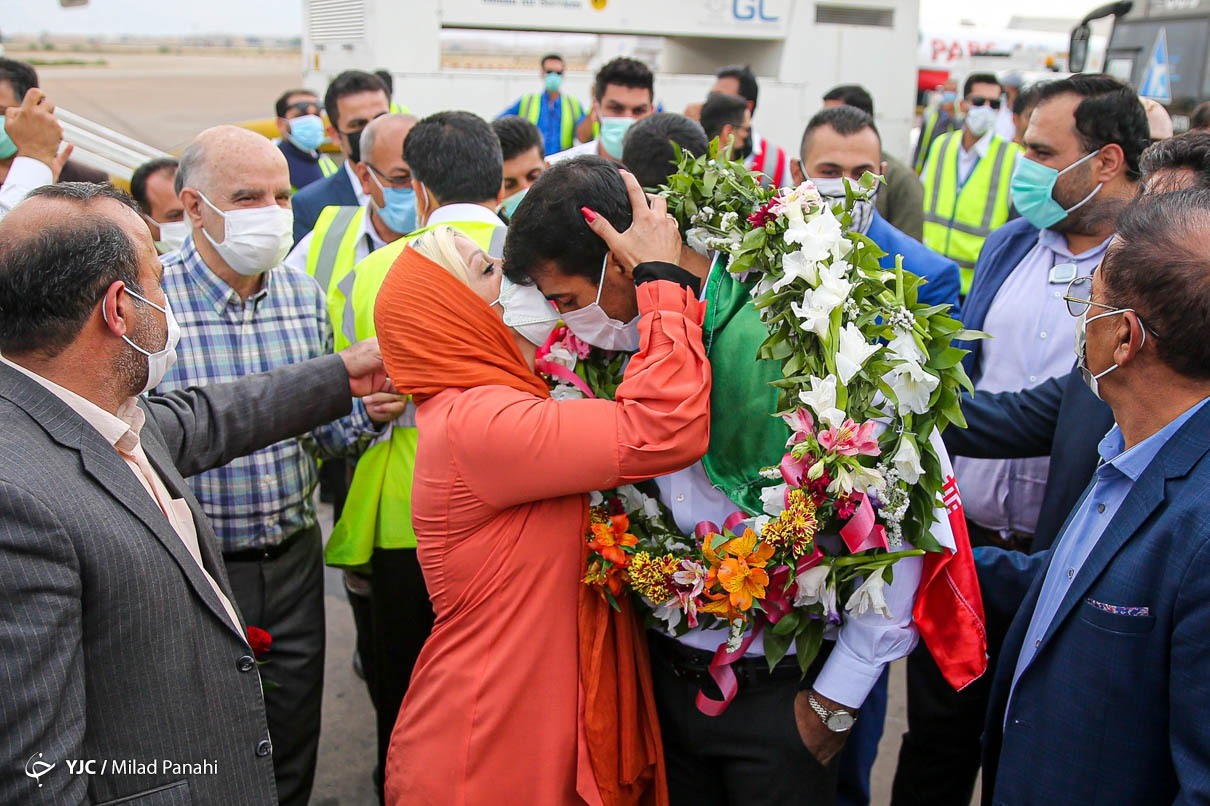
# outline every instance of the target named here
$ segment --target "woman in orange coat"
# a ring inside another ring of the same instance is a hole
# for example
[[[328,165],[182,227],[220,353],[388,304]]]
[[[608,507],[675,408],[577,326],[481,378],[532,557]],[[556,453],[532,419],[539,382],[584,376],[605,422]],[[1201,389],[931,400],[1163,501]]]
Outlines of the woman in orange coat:
[[[436,615],[435,627],[419,658],[393,734],[386,769],[387,803],[444,806],[488,804],[666,804],[658,727],[641,630],[628,604],[617,614],[584,583],[588,493],[674,471],[695,462],[707,449],[710,376],[701,337],[702,304],[697,300],[695,279],[669,262],[679,257],[680,237],[659,201],[650,211],[637,183],[627,175],[634,204],[633,225],[620,235],[608,227],[611,252],[651,261],[632,267],[640,302],[640,345],[613,400],[554,401],[532,368],[534,346],[505,326],[496,305],[501,271],[466,238],[456,236],[454,260],[436,232],[399,256],[379,294],[375,315],[383,358],[396,387],[417,402],[419,443],[412,500],[419,556]],[[542,194],[536,186],[518,213]]]

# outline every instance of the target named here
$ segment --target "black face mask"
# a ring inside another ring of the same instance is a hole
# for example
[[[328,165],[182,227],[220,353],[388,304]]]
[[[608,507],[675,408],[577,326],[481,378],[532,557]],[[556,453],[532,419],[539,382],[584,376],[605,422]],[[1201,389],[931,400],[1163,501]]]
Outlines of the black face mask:
[[[753,153],[753,139],[750,132],[742,148],[734,148],[732,152],[732,159],[739,161],[745,160]]]
[[[362,129],[354,132],[343,132],[348,142],[348,159],[355,164],[360,162],[360,138]]]

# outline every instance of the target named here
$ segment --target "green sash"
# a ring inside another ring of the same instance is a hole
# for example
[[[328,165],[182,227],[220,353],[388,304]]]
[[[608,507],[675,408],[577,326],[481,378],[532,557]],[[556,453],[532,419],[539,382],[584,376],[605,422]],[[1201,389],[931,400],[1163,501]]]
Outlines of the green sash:
[[[704,339],[713,374],[711,405],[711,435],[709,449],[702,462],[710,482],[750,515],[762,512],[761,489],[777,482],[760,477],[760,469],[781,463],[790,431],[781,419],[772,415],[778,410],[778,392],[769,382],[782,379],[781,362],[757,359],[758,350],[769,334],[751,300],[751,289],[755,282],[740,283],[719,260],[711,271],[706,290],[707,310],[704,329]]]

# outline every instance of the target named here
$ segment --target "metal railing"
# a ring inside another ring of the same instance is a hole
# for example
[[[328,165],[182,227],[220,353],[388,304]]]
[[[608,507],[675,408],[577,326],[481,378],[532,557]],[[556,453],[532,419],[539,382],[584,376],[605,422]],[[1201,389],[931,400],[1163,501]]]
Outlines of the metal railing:
[[[129,181],[134,169],[147,161],[171,155],[60,107],[56,107],[55,114],[62,127],[64,141],[74,146],[72,159],[92,168],[102,171],[118,179]]]

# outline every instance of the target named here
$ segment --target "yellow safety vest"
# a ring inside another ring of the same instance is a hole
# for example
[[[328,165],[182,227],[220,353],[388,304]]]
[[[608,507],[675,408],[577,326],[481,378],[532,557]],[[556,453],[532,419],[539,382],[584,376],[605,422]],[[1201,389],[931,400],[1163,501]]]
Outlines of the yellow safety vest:
[[[328,565],[347,568],[363,568],[369,564],[375,547],[389,549],[416,548],[416,539],[412,525],[411,496],[417,441],[413,407],[409,405],[407,412],[388,429],[358,460],[340,520],[336,523],[325,549],[325,560]],[[382,284],[395,261],[410,242],[436,227],[424,227],[373,252],[354,266],[351,298],[355,333],[358,340],[375,336],[373,307]],[[498,254],[505,226],[475,221],[471,222],[450,222],[446,224],[464,233],[490,254]]]
[[[330,177],[338,171],[339,167],[335,161],[325,154],[321,154],[317,162],[323,178]]]
[[[582,107],[579,101],[575,97],[565,94],[561,94],[560,149],[565,150],[574,145],[574,133],[576,125],[582,116]],[[519,109],[519,115],[537,126],[544,104],[544,93],[531,93],[522,96]]]
[[[342,350],[356,340],[351,327],[352,319],[348,312],[350,306],[349,295],[353,269],[356,263],[356,250],[363,228],[367,208],[360,206],[331,206],[323,208],[314,227],[307,253],[306,271],[314,278],[326,294],[328,310],[334,333],[335,350]],[[350,326],[347,331],[344,326],[347,321]]]
[[[1011,179],[1020,147],[995,135],[991,138],[986,156],[980,159],[965,183],[959,188],[958,167],[963,131],[957,130],[938,137],[931,147],[922,178],[924,187],[924,244],[957,262],[961,273],[961,291],[964,296],[969,291],[973,278],[975,264],[986,237],[994,230],[1008,221],[1011,207],[1010,194]]]
[[[405,105],[399,105],[396,101],[392,100],[389,107],[390,113],[395,114],[410,114],[410,109]]]

